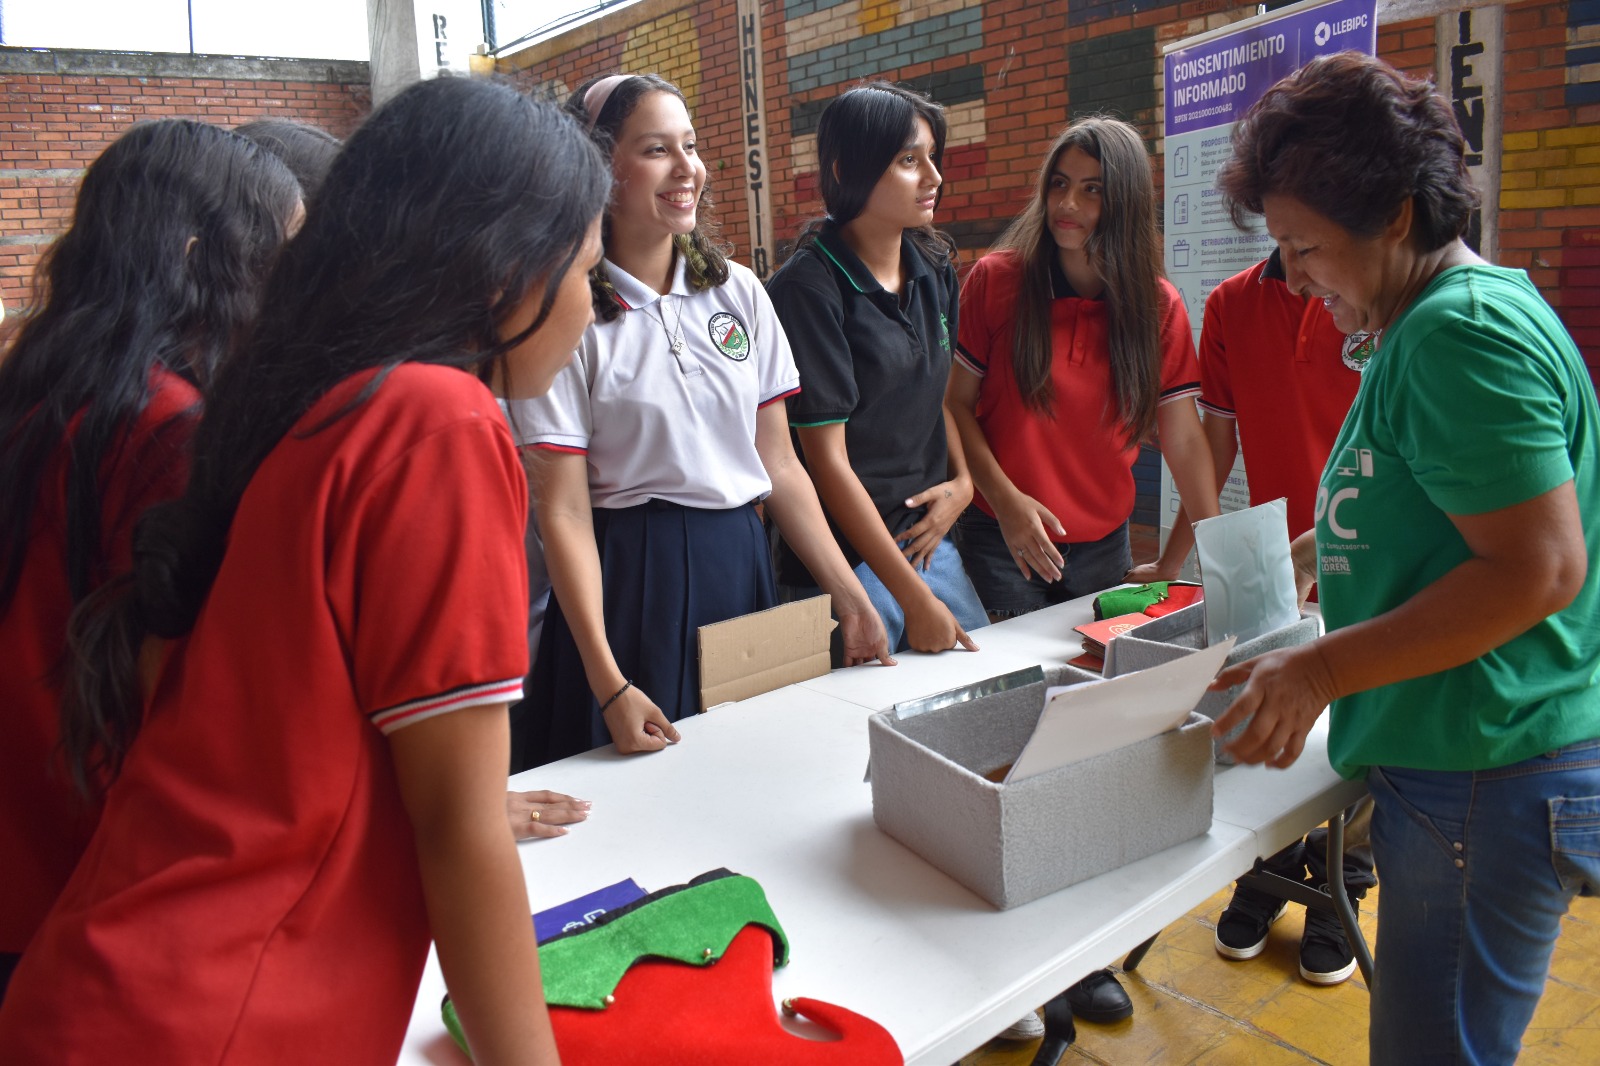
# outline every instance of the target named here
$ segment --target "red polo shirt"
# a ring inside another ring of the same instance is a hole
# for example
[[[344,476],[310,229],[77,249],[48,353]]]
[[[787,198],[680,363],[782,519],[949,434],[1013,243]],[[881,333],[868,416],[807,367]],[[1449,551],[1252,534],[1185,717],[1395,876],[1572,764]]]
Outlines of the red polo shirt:
[[[72,608],[66,549],[66,498],[68,448],[63,446],[44,475],[30,522],[30,537],[15,595],[0,616],[0,702],[6,739],[0,745],[0,886],[0,952],[22,952],[69,877],[90,838],[100,814],[99,804],[87,801],[73,788],[60,750],[59,707],[67,622]],[[185,380],[163,369],[151,374],[149,403],[120,445],[113,445],[102,467],[101,541],[107,566],[91,578],[94,587],[130,568],[133,525],[148,505],[179,495],[187,478],[187,445],[199,412],[200,394]]]
[[[1053,271],[1055,295],[1051,303],[1054,419],[1029,408],[1022,401],[1012,366],[1012,342],[1021,276],[1020,259],[1015,252],[998,252],[982,257],[973,267],[961,292],[958,362],[981,380],[975,416],[999,465],[1019,490],[1038,500],[1055,515],[1066,529],[1065,544],[1103,539],[1130,518],[1136,497],[1132,469],[1139,450],[1117,423],[1107,336],[1108,320],[1104,301],[1077,297],[1059,271]],[[1190,323],[1176,288],[1162,278],[1160,403],[1198,395],[1200,386]],[[994,509],[978,492],[973,501],[991,517]]]
[[[526,480],[494,396],[470,374],[447,367],[403,364],[366,401],[325,429],[306,433],[354,397],[373,374],[361,373],[335,386],[274,448],[250,479],[234,518],[225,558],[191,633],[173,647],[160,673],[142,733],[132,747],[88,850],[22,959],[0,1015],[0,1044],[8,1063],[255,1064],[314,1062],[392,1066],[402,1043],[430,939],[411,827],[400,796],[385,734],[437,714],[516,699],[527,667]]]
[[[1202,408],[1236,420],[1253,504],[1286,497],[1291,538],[1312,527],[1318,483],[1341,424],[1356,395],[1361,375],[1345,366],[1340,355],[1344,338],[1320,300],[1303,298],[1265,272],[1266,260],[1220,283],[1206,301],[1200,350]]]

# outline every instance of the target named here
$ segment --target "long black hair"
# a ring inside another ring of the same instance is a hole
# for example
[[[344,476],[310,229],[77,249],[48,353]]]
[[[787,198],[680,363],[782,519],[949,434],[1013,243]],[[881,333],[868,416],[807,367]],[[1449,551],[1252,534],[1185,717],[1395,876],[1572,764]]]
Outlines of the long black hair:
[[[609,194],[609,168],[579,126],[552,104],[540,103],[502,84],[444,77],[412,85],[373,113],[336,158],[306,225],[280,256],[263,294],[263,312],[247,342],[219,375],[195,439],[191,479],[184,497],[149,510],[135,532],[133,573],[127,582],[108,585],[74,614],[72,660],[63,712],[63,739],[80,786],[100,775],[114,777],[141,721],[136,661],[144,637],[176,638],[189,632],[215,578],[240,499],[261,462],[329,389],[358,372],[379,368],[371,383],[333,417],[304,431],[314,433],[369,399],[393,368],[407,362],[450,365],[511,384],[505,355],[545,323],[561,284]],[[541,311],[527,330],[502,340],[501,325],[541,282]]]
[[[1101,164],[1104,193],[1098,223],[1086,246],[1089,261],[1104,282],[1113,395],[1104,422],[1119,427],[1131,443],[1144,439],[1155,428],[1160,389],[1160,333],[1163,311],[1161,242],[1155,215],[1153,178],[1148,151],[1138,131],[1126,122],[1103,115],[1078,118],[1056,138],[1040,166],[1035,192],[1028,205],[995,244],[995,250],[1014,250],[1021,259],[1023,276],[1019,291],[1012,355],[1014,372],[1022,400],[1028,408],[1053,418],[1051,299],[1050,265],[1058,251],[1049,229],[1048,204],[1055,167],[1066,152],[1075,147]]]
[[[830,101],[820,117],[817,132],[819,183],[827,218],[809,221],[796,244],[797,249],[811,242],[827,220],[842,226],[861,215],[876,185],[915,134],[916,118],[927,121],[933,138],[931,157],[935,167],[942,170],[947,127],[943,108],[923,93],[881,80],[856,86]],[[937,264],[953,263],[956,255],[954,240],[931,225],[907,231],[916,245]],[[935,207],[943,199],[943,183],[936,192]]]
[[[6,609],[16,593],[43,480],[71,431],[66,476],[66,557],[74,603],[107,577],[107,546],[102,543],[105,468],[147,406],[152,372],[160,367],[203,386],[254,312],[265,265],[282,241],[300,191],[284,164],[246,139],[216,127],[185,120],[164,120],[133,125],[88,167],[79,189],[71,224],[45,255],[35,272],[36,312],[23,324],[0,367],[0,612]]]
[[[341,141],[329,132],[312,124],[284,119],[261,119],[234,127],[236,132],[271,152],[289,167],[301,186],[303,196],[308,204],[315,199],[332,161],[341,147]]]
[[[585,102],[590,89],[609,75],[590,79],[569,96],[565,105],[568,112],[587,126],[594,141],[610,157],[624,124],[642,99],[652,93],[663,92],[676,97],[688,108],[687,100],[677,86],[654,74],[627,76],[615,85],[594,115],[589,114]],[[717,224],[706,214],[713,207],[709,174],[699,197],[696,228],[688,234],[673,236],[674,249],[685,261],[687,282],[693,291],[700,292],[722,285],[728,280],[727,249],[719,239]],[[603,262],[591,272],[591,290],[596,317],[602,321],[613,321],[622,313]],[[603,225],[603,236],[609,248],[610,219],[608,214]]]

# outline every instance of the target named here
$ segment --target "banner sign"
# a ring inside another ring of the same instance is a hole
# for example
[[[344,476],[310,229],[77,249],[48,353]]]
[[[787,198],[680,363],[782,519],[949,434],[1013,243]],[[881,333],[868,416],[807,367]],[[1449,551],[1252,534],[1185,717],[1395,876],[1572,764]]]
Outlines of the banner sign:
[[[1316,56],[1347,50],[1376,53],[1376,0],[1313,0],[1227,26],[1169,47],[1164,58],[1166,264],[1169,278],[1182,292],[1198,343],[1205,297],[1221,281],[1267,256],[1272,243],[1265,233],[1237,231],[1229,218],[1215,184],[1217,171],[1231,154],[1231,128],[1271,86]]]

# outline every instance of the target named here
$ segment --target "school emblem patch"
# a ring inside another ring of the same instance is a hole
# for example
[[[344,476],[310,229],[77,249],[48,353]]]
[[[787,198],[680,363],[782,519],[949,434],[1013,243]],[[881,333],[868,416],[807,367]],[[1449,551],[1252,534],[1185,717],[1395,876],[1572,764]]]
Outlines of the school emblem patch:
[[[745,361],[750,355],[750,344],[748,334],[742,322],[733,314],[726,312],[719,312],[710,318],[708,328],[711,340],[722,354],[735,361]]]

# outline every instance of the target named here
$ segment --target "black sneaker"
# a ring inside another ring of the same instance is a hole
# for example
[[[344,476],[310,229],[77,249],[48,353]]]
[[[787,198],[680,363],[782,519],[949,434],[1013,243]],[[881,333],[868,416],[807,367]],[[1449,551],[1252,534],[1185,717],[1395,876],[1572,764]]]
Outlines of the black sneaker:
[[[1335,913],[1307,907],[1305,926],[1299,949],[1300,962],[1299,968],[1302,978],[1313,984],[1325,986],[1337,985],[1348,979],[1356,968],[1355,956],[1341,922]],[[1359,908],[1359,901],[1352,899],[1352,906]],[[1321,890],[1327,892],[1325,885]]]
[[[1130,1017],[1134,1009],[1130,998],[1110,970],[1102,969],[1086,976],[1063,993],[1073,1015],[1087,1022],[1110,1023]]]
[[[1270,926],[1284,915],[1287,907],[1286,901],[1255,889],[1240,885],[1236,889],[1230,903],[1218,920],[1214,944],[1216,951],[1226,959],[1245,960],[1258,956],[1264,949]]]

